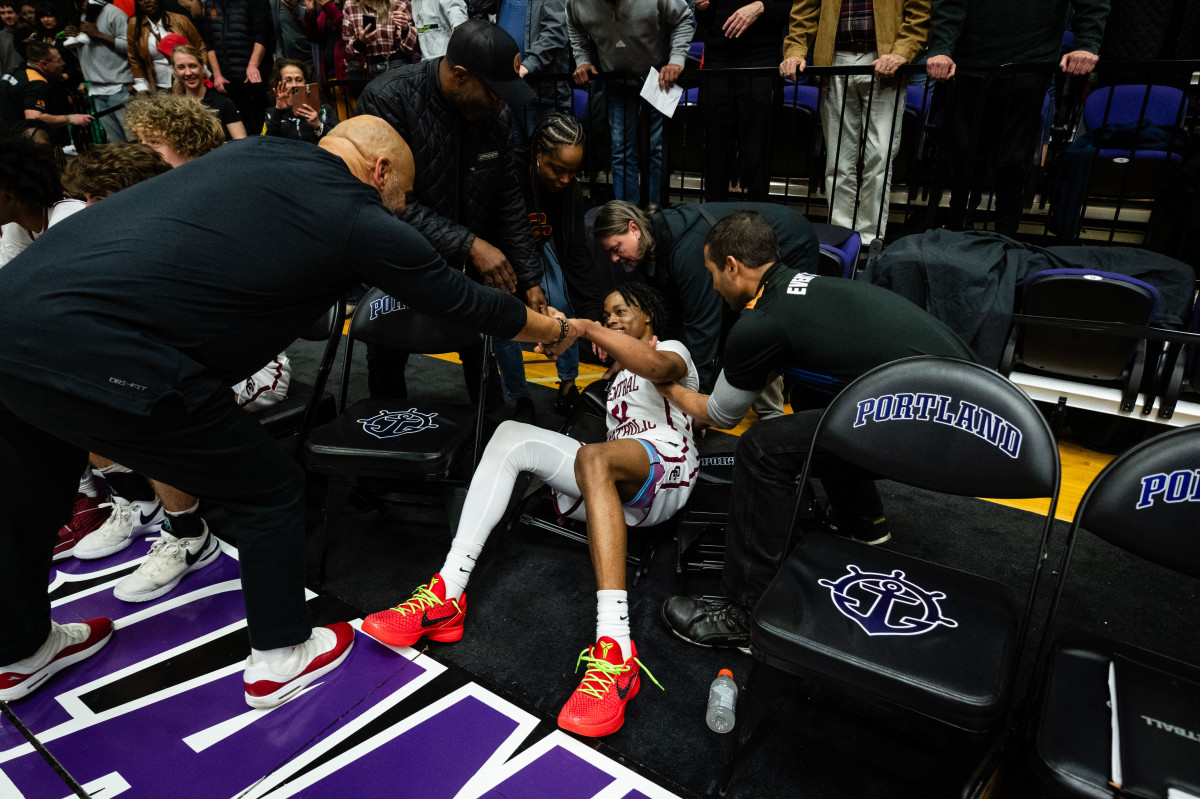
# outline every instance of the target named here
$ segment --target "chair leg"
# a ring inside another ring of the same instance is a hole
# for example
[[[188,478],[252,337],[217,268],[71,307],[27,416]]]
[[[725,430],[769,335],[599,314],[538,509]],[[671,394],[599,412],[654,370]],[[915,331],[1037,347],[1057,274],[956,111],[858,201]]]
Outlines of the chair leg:
[[[774,704],[776,698],[786,686],[789,678],[786,673],[755,660],[745,688],[738,703],[737,734],[731,747],[719,785],[719,796],[725,797],[735,775],[738,762],[744,755],[761,723]]]
[[[323,587],[325,581],[327,557],[331,534],[338,522],[343,516],[346,504],[353,486],[350,482],[331,478],[327,492],[320,544],[317,581],[318,587]]]

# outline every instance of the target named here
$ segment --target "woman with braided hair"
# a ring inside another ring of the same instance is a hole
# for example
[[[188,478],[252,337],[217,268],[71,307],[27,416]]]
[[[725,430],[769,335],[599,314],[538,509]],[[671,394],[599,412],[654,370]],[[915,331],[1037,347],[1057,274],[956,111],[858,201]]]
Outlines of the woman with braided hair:
[[[559,112],[543,118],[533,129],[528,150],[518,148],[517,155],[526,165],[521,174],[521,185],[533,236],[538,248],[543,274],[543,287],[550,305],[568,315],[600,320],[601,293],[584,231],[584,206],[581,188],[575,177],[583,158],[585,139],[583,127],[573,115]],[[556,363],[559,380],[559,394],[554,409],[561,414],[567,414],[577,399],[578,349],[573,347],[560,355]]]
[[[597,584],[597,619],[595,644],[584,650],[577,661],[586,665],[586,674],[558,716],[559,727],[582,735],[601,736],[615,732],[622,724],[626,704],[640,688],[642,666],[630,637],[629,606],[625,588],[627,528],[662,523],[683,507],[690,494],[699,463],[690,419],[661,398],[654,384],[675,382],[693,388],[699,384],[695,367],[683,343],[668,339],[656,341],[664,327],[663,302],[655,290],[643,283],[626,283],[604,299],[603,325],[589,319],[571,319],[571,327],[621,364],[607,391],[607,441],[585,445],[566,435],[509,420],[500,425],[486,449],[471,482],[452,547],[440,572],[402,604],[366,617],[361,630],[392,646],[412,646],[422,637],[447,643],[462,639],[466,608],[465,587],[489,533],[501,520],[520,472],[530,472],[551,487],[557,512],[563,517],[585,521]]]

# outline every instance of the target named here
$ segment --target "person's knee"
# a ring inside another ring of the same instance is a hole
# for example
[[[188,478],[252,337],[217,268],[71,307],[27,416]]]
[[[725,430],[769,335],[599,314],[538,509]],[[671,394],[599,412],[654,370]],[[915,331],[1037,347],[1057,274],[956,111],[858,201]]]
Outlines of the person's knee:
[[[576,455],[574,467],[577,482],[581,487],[591,480],[600,479],[607,479],[611,469],[610,457],[606,447],[595,444],[589,444],[581,447]]]
[[[489,446],[498,446],[507,449],[524,441],[528,440],[530,425],[512,420],[506,420],[497,427],[490,441]]]

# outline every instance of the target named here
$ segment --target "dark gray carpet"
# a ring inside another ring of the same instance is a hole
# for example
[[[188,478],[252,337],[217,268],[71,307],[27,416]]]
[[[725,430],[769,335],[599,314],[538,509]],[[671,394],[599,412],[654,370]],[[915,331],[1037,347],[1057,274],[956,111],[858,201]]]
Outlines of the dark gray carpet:
[[[467,670],[481,682],[551,722],[582,676],[573,672],[576,657],[594,635],[594,579],[585,547],[516,524],[493,534],[471,583],[466,637],[459,644],[429,644],[429,655]],[[966,766],[960,756],[923,733],[882,723],[850,708],[850,702],[795,685],[780,695],[774,717],[743,763],[729,795],[745,797],[898,797],[951,795]],[[733,737],[710,733],[703,720],[708,685],[720,668],[730,668],[743,686],[753,661],[749,656],[694,647],[672,636],[659,619],[660,602],[673,593],[713,593],[717,586],[713,579],[684,579],[675,572],[674,540],[660,539],[649,574],[630,592],[633,633],[641,659],[666,690],[660,691],[647,681],[629,708],[623,729],[593,745],[682,794],[705,795],[716,783]],[[1089,544],[1080,547],[1062,622],[1104,632],[1172,656],[1195,659],[1198,638],[1187,609],[1196,605],[1196,583],[1136,563],[1132,558]],[[1039,526],[1030,514],[973,499],[938,496],[892,484],[881,485],[898,549],[1020,586],[1033,562]],[[450,522],[442,510],[398,507],[381,512],[363,507],[351,512],[351,534],[332,544],[325,591],[366,613],[398,603],[440,567],[451,538]],[[451,395],[463,391],[459,366],[427,358],[413,359],[408,385]],[[557,427],[552,388],[532,386],[541,426]],[[316,347],[289,350],[298,376],[315,370]],[[730,451],[737,441],[719,433],[702,442],[705,452]],[[1066,526],[1057,523],[1046,573],[1058,565]],[[314,512],[322,505],[322,485],[313,479],[309,489]],[[352,385],[351,400],[365,395],[365,368]],[[1017,767],[1007,795],[1023,796]],[[1028,682],[1033,664],[1032,650],[1023,661],[1023,681]],[[1049,585],[1040,592],[1037,619],[1045,612]],[[631,534],[631,549],[638,549],[643,532]]]

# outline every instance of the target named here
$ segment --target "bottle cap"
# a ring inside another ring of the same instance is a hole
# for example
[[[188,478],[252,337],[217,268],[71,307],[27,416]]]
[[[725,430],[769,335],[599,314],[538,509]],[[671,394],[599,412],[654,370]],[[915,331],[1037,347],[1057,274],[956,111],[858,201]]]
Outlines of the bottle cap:
[[[727,676],[733,678],[732,672],[728,669],[721,669],[718,673],[718,677],[723,676]]]

